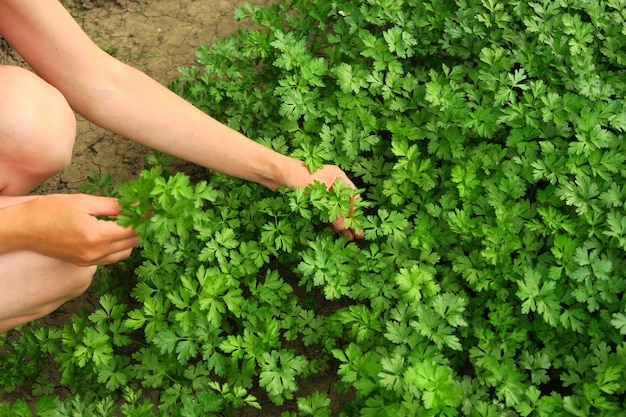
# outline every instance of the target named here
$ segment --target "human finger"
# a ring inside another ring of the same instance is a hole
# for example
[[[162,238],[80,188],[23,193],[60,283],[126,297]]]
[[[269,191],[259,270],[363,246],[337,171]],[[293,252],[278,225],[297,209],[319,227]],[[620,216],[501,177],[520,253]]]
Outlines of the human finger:
[[[110,240],[120,240],[133,237],[137,237],[136,233],[132,227],[125,227],[118,224],[117,222],[105,220],[100,220],[96,219],[98,227],[102,236],[108,236]]]
[[[356,195],[350,199],[350,206],[348,212],[348,216],[342,216],[334,220],[331,224],[334,231],[340,233],[349,238],[349,240],[360,239],[364,237],[363,231],[353,227],[348,227],[347,223],[347,219],[352,217],[356,208],[356,202],[360,199],[360,195]],[[356,188],[350,181],[347,185]]]
[[[90,195],[86,194],[78,195],[83,209],[93,216],[115,216],[119,214],[121,210],[121,206],[116,198]]]
[[[139,242],[139,236],[132,236],[128,238],[115,240],[94,248],[84,250],[84,252],[76,254],[76,258],[71,262],[80,266],[103,265],[115,263],[127,258],[131,254],[133,249]]]
[[[338,219],[338,220],[332,223],[331,222],[331,226],[335,232],[347,237],[350,241],[354,240],[355,236],[356,236],[355,232],[351,229],[345,228],[345,226],[342,226],[340,221],[338,221],[342,219]]]
[[[96,260],[91,263],[93,265],[108,265],[117,263],[126,259],[131,255],[134,248],[133,246],[122,250],[110,253]]]

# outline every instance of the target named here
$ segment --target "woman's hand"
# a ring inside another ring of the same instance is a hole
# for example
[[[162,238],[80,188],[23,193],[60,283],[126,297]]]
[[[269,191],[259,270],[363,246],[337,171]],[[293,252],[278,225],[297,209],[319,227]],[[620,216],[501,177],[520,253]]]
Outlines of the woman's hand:
[[[327,188],[330,189],[337,184],[337,180],[352,188],[357,188],[354,184],[342,169],[334,165],[325,165],[314,173],[310,173],[309,169],[301,162],[296,165],[296,169],[291,170],[289,178],[285,182],[286,186],[294,188],[303,188],[317,181],[326,184]],[[355,230],[346,226],[346,217],[340,217],[331,223],[332,228],[337,232],[347,236],[350,240],[363,238],[363,232]],[[361,197],[358,195],[352,201],[353,204],[356,199]],[[350,214],[355,210],[351,205]]]
[[[17,205],[6,207],[5,220],[14,219],[13,223],[6,225],[11,228],[11,236],[15,236],[14,248],[32,251],[80,266],[101,265],[118,262],[128,257],[131,253],[134,246],[139,242],[139,238],[131,228],[123,228],[113,221],[100,220],[95,216],[115,216],[121,211],[116,199],[80,194],[57,194],[38,197]]]

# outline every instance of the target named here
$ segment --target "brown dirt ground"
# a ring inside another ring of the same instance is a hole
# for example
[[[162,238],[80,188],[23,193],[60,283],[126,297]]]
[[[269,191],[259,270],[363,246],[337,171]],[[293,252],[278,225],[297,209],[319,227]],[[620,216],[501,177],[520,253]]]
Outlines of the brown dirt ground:
[[[246,0],[60,0],[89,35],[100,47],[113,52],[115,57],[143,71],[166,86],[178,77],[177,67],[195,65],[195,50],[202,44],[211,44],[219,37],[226,37],[242,26],[233,19],[234,8],[243,5]],[[73,160],[70,166],[37,189],[36,193],[42,194],[79,192],[80,188],[93,173],[110,174],[114,184],[133,180],[143,168],[145,156],[151,153],[150,149],[107,131],[77,116],[77,134]],[[333,415],[337,415],[342,399],[331,393],[336,376],[323,377],[318,375],[300,383],[299,395],[309,395],[315,390],[330,393],[333,406]],[[45,319],[43,323],[61,325],[81,307],[93,308],[95,300],[88,293],[61,307],[57,312]],[[248,410],[244,416],[277,416],[286,409],[294,410],[293,406],[280,409],[274,408],[261,391],[256,391],[263,406],[263,411]],[[19,56],[0,40],[0,65],[24,65]],[[176,159],[173,168],[197,175],[203,175],[204,169]],[[274,0],[248,0],[257,4],[269,4]]]

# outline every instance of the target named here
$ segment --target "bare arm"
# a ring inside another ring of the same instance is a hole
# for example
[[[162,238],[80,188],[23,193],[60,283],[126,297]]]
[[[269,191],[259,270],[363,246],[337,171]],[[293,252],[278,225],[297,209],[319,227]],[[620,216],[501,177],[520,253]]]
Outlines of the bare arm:
[[[94,44],[57,0],[0,0],[0,33],[43,79],[60,90],[75,111],[94,123],[130,139],[194,163],[240,178],[259,183],[273,190],[282,185],[290,187],[303,187],[317,179],[324,182],[330,187],[338,177],[351,184],[343,171],[332,165],[326,166],[312,175],[301,161],[278,153],[249,139],[205,114],[143,73],[111,57]],[[351,236],[353,232],[346,229],[341,218],[332,225],[335,229]]]
[[[301,162],[277,153],[249,139],[206,115],[143,73],[111,57],[94,44],[57,0],[0,0],[0,32],[41,77],[61,91],[74,110],[89,120],[109,130],[153,148],[212,169],[262,184],[274,190],[282,184],[289,185],[289,177],[306,175],[306,169]]]

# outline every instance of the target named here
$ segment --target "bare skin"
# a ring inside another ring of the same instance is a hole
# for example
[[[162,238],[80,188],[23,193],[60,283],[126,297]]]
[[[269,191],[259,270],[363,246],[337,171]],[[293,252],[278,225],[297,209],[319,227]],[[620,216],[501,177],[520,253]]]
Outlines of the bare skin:
[[[0,332],[46,315],[88,288],[97,266],[117,262],[128,257],[139,240],[134,231],[96,218],[100,215],[117,215],[119,207],[114,199],[77,194],[24,197],[41,183],[64,168],[70,162],[75,133],[74,112],[99,125],[132,140],[205,167],[261,184],[273,190],[281,186],[303,187],[318,179],[330,187],[339,178],[352,185],[345,172],[330,164],[312,175],[301,161],[276,153],[209,117],[143,73],[111,57],[94,44],[57,0],[0,0],[0,33],[31,66],[36,74],[23,69],[0,66],[0,222]],[[351,238],[360,237],[346,227],[343,218],[331,224],[335,230]]]

